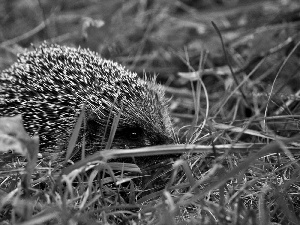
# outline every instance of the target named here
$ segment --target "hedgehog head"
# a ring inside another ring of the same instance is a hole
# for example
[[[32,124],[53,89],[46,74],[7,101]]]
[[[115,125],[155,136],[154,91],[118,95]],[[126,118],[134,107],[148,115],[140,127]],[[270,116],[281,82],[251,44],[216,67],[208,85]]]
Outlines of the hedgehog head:
[[[162,87],[155,83],[154,79],[144,79],[146,80],[137,79],[129,80],[127,75],[121,79],[125,80],[115,81],[115,87],[110,86],[100,97],[94,96],[93,101],[88,102],[86,107],[87,121],[87,128],[88,140],[96,140],[91,142],[94,143],[99,143],[95,141],[104,135],[103,131],[106,124],[112,125],[112,118],[121,112],[120,118],[112,146],[114,148],[126,148],[139,147],[163,144],[172,143],[173,141],[171,129],[171,122],[168,113],[165,98],[164,100]],[[110,118],[107,117],[111,114]]]

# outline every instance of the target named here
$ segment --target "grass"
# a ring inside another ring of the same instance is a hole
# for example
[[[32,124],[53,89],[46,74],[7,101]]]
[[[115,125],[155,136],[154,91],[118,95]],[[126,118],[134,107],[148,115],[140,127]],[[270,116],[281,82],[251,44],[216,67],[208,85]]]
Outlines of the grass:
[[[0,143],[2,154],[0,160],[0,224],[207,224],[299,224],[299,146],[297,142],[299,130],[299,81],[299,40],[297,32],[298,18],[292,19],[285,15],[296,15],[297,1],[292,1],[287,6],[276,1],[271,8],[268,1],[239,3],[230,7],[213,3],[190,3],[183,1],[129,1],[121,3],[115,1],[91,2],[78,1],[74,5],[66,1],[54,4],[49,1],[28,1],[29,6],[20,1],[10,4],[8,0],[1,3],[8,13],[2,19],[0,51],[1,55],[1,68],[8,68],[21,48],[47,40],[70,45],[79,45],[100,52],[102,56],[122,63],[138,73],[158,73],[158,81],[166,85],[166,97],[172,97],[169,101],[171,114],[180,144],[136,149],[102,151],[70,165],[68,160],[73,150],[83,119],[79,121],[69,144],[64,167],[54,165],[55,160],[39,159],[37,138],[30,139],[20,128],[20,118],[8,123],[6,118],[0,120]],[[107,159],[134,156],[148,156],[166,154],[183,155],[171,164],[158,164],[151,172],[152,176],[146,176],[136,165],[107,161]],[[12,147],[7,143],[13,143],[18,153],[24,156],[20,158],[6,151]],[[16,124],[8,131],[7,125]],[[210,22],[215,22],[217,29]]]

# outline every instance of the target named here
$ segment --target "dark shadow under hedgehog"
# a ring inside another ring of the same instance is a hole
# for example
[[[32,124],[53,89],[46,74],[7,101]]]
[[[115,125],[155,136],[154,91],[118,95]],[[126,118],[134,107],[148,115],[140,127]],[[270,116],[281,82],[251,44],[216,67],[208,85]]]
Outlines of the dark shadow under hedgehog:
[[[130,72],[120,65],[109,60],[102,59],[98,54],[87,49],[80,49],[44,43],[38,48],[19,55],[18,60],[8,69],[1,72],[0,79],[0,116],[11,116],[22,114],[26,131],[31,135],[38,134],[40,138],[40,152],[55,152],[61,150],[69,138],[83,106],[85,103],[86,127],[85,131],[86,149],[86,155],[91,154],[105,148],[105,143],[101,142],[108,121],[111,127],[113,118],[122,108],[121,115],[111,148],[130,148],[173,143],[172,127],[162,87],[155,83],[154,79],[139,79],[136,73]],[[110,130],[109,128],[105,139],[106,141]],[[78,160],[76,155],[71,159]],[[112,117],[108,116],[112,109]]]

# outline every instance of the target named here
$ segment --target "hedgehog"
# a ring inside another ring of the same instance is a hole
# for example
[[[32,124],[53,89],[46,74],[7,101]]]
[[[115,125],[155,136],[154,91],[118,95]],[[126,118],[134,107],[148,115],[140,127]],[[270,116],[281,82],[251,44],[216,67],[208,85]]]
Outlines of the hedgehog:
[[[45,42],[41,45],[18,55],[17,61],[9,68],[1,72],[0,79],[0,116],[13,116],[19,114],[23,116],[25,130],[31,135],[39,134],[40,140],[40,152],[63,152],[66,144],[72,133],[74,126],[83,107],[85,111],[85,128],[81,136],[85,138],[85,151],[86,155],[92,154],[105,148],[106,143],[100,140],[107,140],[109,132],[105,132],[106,127],[110,128],[114,115],[121,113],[117,128],[111,148],[117,148],[122,149],[174,143],[174,136],[168,110],[168,102],[165,97],[163,87],[156,82],[155,78],[139,78],[137,74],[129,71],[119,64],[110,60],[104,59],[97,53],[87,49],[62,46]],[[80,155],[76,154],[71,158],[75,161],[80,159]],[[140,165],[150,160],[144,158],[140,160]],[[151,161],[159,159],[151,157]]]

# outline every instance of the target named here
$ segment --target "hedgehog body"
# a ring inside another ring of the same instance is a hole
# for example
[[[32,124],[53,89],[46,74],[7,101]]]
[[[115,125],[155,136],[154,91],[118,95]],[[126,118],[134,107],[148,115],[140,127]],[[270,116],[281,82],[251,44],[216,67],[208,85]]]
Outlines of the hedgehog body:
[[[86,126],[84,134],[86,138],[86,153],[91,154],[105,147],[101,141],[107,124],[111,125],[113,116],[118,114],[121,109],[121,115],[112,146],[114,148],[130,148],[170,143],[173,142],[171,124],[162,88],[152,79],[139,79],[137,74],[129,71],[119,64],[109,60],[102,59],[98,54],[87,49],[80,49],[44,43],[39,47],[19,55],[17,62],[0,74],[0,116],[11,116],[22,114],[25,128],[30,135],[36,134],[40,135],[41,151],[57,151],[68,140],[83,106],[85,106]]]

